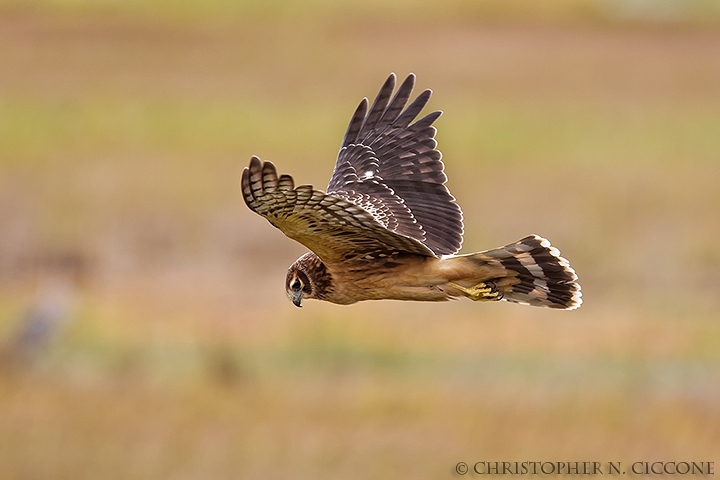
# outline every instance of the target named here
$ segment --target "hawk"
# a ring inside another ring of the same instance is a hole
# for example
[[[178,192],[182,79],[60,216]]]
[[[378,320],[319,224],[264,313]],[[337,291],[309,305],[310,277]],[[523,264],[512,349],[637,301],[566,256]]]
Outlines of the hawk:
[[[278,175],[274,164],[254,156],[242,173],[241,190],[246,205],[285,234],[311,250],[292,264],[287,272],[285,287],[289,299],[300,308],[303,299],[317,299],[339,304],[352,304],[359,301],[385,299],[427,301],[442,301],[465,296],[475,301],[501,301],[571,310],[582,305],[581,290],[574,270],[549,241],[535,234],[502,247],[470,254],[459,254],[463,233],[463,213],[445,185],[447,179],[435,138],[436,130],[433,124],[443,112],[435,111],[415,121],[431,96],[431,90],[425,90],[408,104],[416,78],[411,73],[395,92],[396,76],[391,73],[369,109],[367,97],[362,100],[353,115],[341,145],[332,176],[325,192],[306,184],[296,187],[291,175]]]

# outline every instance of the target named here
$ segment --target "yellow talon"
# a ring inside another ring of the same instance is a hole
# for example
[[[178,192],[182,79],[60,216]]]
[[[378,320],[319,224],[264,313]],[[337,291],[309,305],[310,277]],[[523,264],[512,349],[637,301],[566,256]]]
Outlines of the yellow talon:
[[[474,286],[469,288],[450,282],[447,283],[449,285],[461,291],[467,297],[474,301],[493,301],[502,299],[502,294],[497,289],[493,282],[482,282]]]

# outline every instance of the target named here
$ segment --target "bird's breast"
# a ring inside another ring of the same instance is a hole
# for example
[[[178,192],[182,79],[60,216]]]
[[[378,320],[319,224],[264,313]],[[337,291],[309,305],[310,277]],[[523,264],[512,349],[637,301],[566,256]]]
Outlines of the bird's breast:
[[[367,259],[335,265],[328,265],[328,272],[333,277],[334,291],[325,300],[340,304],[348,304],[364,300],[392,299],[403,300],[426,300],[435,301],[447,299],[445,294],[435,287],[439,284],[445,283],[445,279],[437,274],[437,266],[438,258],[407,254],[400,254],[381,258]]]

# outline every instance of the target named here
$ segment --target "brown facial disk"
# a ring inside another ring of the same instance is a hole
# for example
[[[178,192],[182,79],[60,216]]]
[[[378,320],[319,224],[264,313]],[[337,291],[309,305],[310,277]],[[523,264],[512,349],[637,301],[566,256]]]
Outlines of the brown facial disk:
[[[289,269],[286,276],[286,291],[290,299],[296,306],[300,307],[301,303],[304,298],[317,299],[323,300],[332,290],[332,278],[322,261],[313,253],[309,252],[298,259]]]

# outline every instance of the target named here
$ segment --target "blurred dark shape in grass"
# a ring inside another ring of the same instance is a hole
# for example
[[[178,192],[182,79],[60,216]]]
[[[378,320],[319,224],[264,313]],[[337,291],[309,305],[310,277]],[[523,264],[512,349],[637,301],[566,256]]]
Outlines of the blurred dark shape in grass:
[[[7,372],[31,369],[40,362],[60,336],[73,317],[78,285],[86,274],[88,266],[86,261],[71,254],[56,252],[57,253],[32,261],[32,267],[37,273],[37,283],[36,292],[14,322],[13,329],[0,347],[0,369]]]

